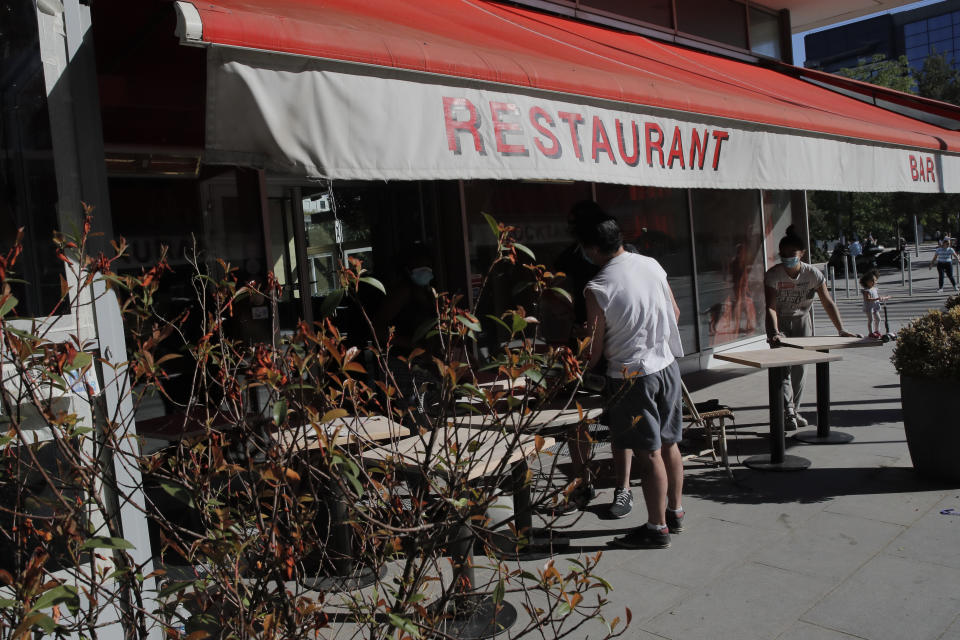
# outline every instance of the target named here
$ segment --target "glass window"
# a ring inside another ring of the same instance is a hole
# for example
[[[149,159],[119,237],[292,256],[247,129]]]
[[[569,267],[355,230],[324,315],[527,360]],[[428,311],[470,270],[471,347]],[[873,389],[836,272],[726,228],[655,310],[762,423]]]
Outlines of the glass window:
[[[960,11],[956,11],[951,14],[952,16],[952,21],[954,25],[960,25]]]
[[[953,31],[952,26],[947,26],[949,27],[932,30],[930,30],[928,36],[930,42],[935,42],[943,40],[950,40],[953,36]]]
[[[632,245],[639,253],[656,259],[667,273],[669,282],[680,309],[679,327],[684,351],[687,355],[697,351],[696,333],[696,311],[694,294],[691,243],[686,190],[597,184],[597,201],[610,213],[617,217],[624,235],[624,242]]]
[[[33,2],[21,0],[5,4],[0,14],[0,69],[4,69],[0,76],[0,253],[6,254],[16,238],[18,228],[24,228],[24,254],[17,260],[15,277],[27,281],[26,285],[12,284],[12,292],[19,302],[15,312],[22,317],[43,317],[53,310],[60,296],[60,276],[64,274],[63,265],[56,259],[51,242],[53,231],[58,228],[57,217],[58,195],[50,123],[37,28],[37,11]],[[74,202],[72,208],[79,208],[80,202]]]
[[[782,54],[781,47],[780,21],[778,16],[751,7],[750,12],[750,44],[752,52],[780,59]]]
[[[906,54],[908,58],[911,62],[915,60],[921,60],[926,57],[929,52],[929,47],[925,45],[926,46],[917,47],[907,50]]]
[[[582,9],[589,10],[593,9],[602,11],[672,29],[671,6],[670,0],[646,0],[640,3],[633,0],[582,0],[579,4]]]
[[[801,211],[794,216],[792,206],[792,191],[763,191],[764,234],[766,245],[766,269],[780,262],[779,251],[779,242],[786,234],[787,228],[792,225],[797,235],[803,238],[807,238],[807,231],[806,220]]]
[[[930,48],[931,54],[945,54],[949,55],[953,49],[953,39],[948,39],[931,43]]]
[[[677,19],[679,31],[743,48],[747,47],[746,28],[746,10],[745,5],[729,0],[676,0]]]
[[[943,15],[937,16],[927,19],[928,28],[932,30],[935,29],[952,25],[952,19],[950,14],[945,14]]]
[[[904,25],[904,32],[905,36],[909,36],[914,35],[921,33],[925,33],[927,29],[925,21],[918,21],[920,22],[909,23]]]
[[[694,235],[697,266],[701,331],[706,346],[716,346],[763,333],[764,294],[763,289],[764,261],[758,191],[749,190],[718,190],[696,189],[691,191]]]
[[[914,35],[905,37],[905,46],[907,49],[920,46],[924,46],[928,44],[928,37],[926,33],[922,33]]]
[[[568,230],[567,215],[575,203],[591,197],[590,184],[583,182],[555,182],[474,180],[463,183],[467,216],[470,268],[474,297],[480,292],[480,281],[496,257],[496,241],[482,213],[487,213],[503,224],[514,226],[516,239],[534,252],[537,262],[553,270],[564,271],[568,276],[567,281],[558,284],[570,293],[574,300],[573,306],[558,296],[545,297],[542,301],[536,300],[522,284],[529,279],[529,272],[521,265],[501,264],[488,280],[478,303],[479,317],[521,304],[529,312],[541,318],[540,333],[549,342],[565,343],[570,339],[573,326],[587,319],[581,290],[588,278],[563,266],[562,254],[569,252],[577,245]],[[486,348],[494,348],[501,337],[488,321],[484,320]]]

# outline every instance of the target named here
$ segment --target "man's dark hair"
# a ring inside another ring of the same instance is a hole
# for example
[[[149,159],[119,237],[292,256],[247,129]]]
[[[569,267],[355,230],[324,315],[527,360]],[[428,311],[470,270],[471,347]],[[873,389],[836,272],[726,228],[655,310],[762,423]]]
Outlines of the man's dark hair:
[[[617,251],[622,245],[622,234],[616,219],[608,214],[595,202],[591,200],[578,202],[571,210],[570,217],[573,234],[581,245],[587,247],[596,247],[601,253],[611,254]]]
[[[788,232],[779,242],[779,250],[781,253],[785,251],[803,251],[806,249],[803,241],[795,232],[791,233]]]

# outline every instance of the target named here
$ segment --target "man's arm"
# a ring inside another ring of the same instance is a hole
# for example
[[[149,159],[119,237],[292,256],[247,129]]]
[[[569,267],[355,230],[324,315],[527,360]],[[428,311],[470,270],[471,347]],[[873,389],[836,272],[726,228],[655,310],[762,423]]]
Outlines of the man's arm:
[[[826,282],[822,282],[817,291],[821,302],[828,316],[838,331],[839,335],[845,337],[862,337],[861,335],[849,332],[844,330],[842,321],[838,307],[830,295]]]
[[[666,285],[670,298],[675,316],[675,320],[679,323],[680,314],[680,310],[673,293],[668,282]]]
[[[778,318],[776,310],[777,294],[777,289],[770,287],[765,287],[765,304],[766,308],[765,317],[765,324],[767,339],[773,345],[779,343],[779,338],[780,334],[778,324]]]
[[[589,371],[593,369],[600,361],[602,357],[605,332],[605,317],[592,291],[586,290],[584,293],[586,302],[587,320],[587,330],[591,340],[589,347],[589,363],[587,369]]]

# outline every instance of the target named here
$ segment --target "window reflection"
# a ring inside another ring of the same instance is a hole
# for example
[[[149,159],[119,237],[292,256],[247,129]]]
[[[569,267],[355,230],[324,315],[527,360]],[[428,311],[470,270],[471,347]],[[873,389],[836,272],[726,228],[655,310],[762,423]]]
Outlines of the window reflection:
[[[782,53],[780,41],[780,24],[778,16],[750,7],[750,45],[752,52],[780,59]]]
[[[676,0],[678,27],[680,31],[743,48],[747,47],[745,5],[731,0]]]
[[[594,9],[668,28],[672,28],[672,9],[670,0],[646,0],[640,3],[633,0],[581,0],[579,7],[586,10]]]
[[[473,291],[474,298],[480,293],[480,281],[496,256],[496,240],[482,214],[487,213],[503,224],[514,226],[516,239],[534,252],[536,261],[549,269],[567,271],[557,264],[562,253],[575,242],[567,229],[567,214],[576,202],[592,197],[589,183],[468,181],[464,185]],[[582,302],[575,308],[561,298],[547,298],[540,304],[523,285],[530,277],[525,267],[502,264],[489,280],[483,290],[478,307],[480,317],[519,304],[541,318],[541,335],[549,342],[566,343],[575,325],[586,318],[578,316],[577,309],[582,310]],[[582,299],[582,284],[572,284],[576,277],[559,285],[577,299]],[[486,347],[493,349],[502,335],[485,335]]]
[[[763,204],[766,250],[766,260],[765,269],[769,268],[779,262],[779,243],[786,233],[788,226],[793,225],[796,232],[801,238],[807,239],[806,219],[802,207],[798,208],[795,215],[792,203],[792,195],[790,191],[774,190],[770,191],[763,191]],[[811,261],[809,249],[805,261]]]
[[[764,261],[758,191],[712,190],[692,190],[691,194],[701,315],[701,334],[708,346],[716,346],[760,334],[763,330],[763,285]]]
[[[642,254],[656,259],[667,273],[669,283],[680,308],[679,326],[684,352],[688,354],[697,351],[696,332],[696,313],[694,301],[693,275],[687,197],[687,190],[597,184],[597,201],[618,219],[624,236],[624,242],[631,244]]]

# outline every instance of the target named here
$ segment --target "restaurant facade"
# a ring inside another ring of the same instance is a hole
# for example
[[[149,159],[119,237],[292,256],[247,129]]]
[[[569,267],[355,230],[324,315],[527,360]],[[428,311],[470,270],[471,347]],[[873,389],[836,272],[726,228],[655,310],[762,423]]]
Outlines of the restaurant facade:
[[[423,246],[434,266],[436,289],[457,292],[487,311],[517,300],[517,273],[498,273],[478,302],[479,283],[497,248],[483,213],[516,228],[516,237],[549,269],[571,241],[566,214],[576,201],[593,198],[619,219],[627,242],[664,265],[679,303],[685,370],[707,367],[711,353],[759,339],[763,331],[762,273],[777,260],[776,244],[790,224],[807,235],[806,190],[955,192],[960,190],[960,109],[791,66],[789,10],[736,0],[627,3],[610,0],[496,3],[479,1],[398,2],[223,0],[212,2],[14,2],[22,73],[31,80],[33,121],[23,120],[23,95],[14,110],[8,73],[4,143],[8,218],[29,222],[33,243],[43,247],[45,230],[75,218],[80,200],[95,205],[97,225],[106,237],[124,236],[131,249],[121,268],[137,270],[156,261],[165,245],[174,268],[165,302],[175,308],[189,296],[190,261],[222,258],[238,269],[239,278],[262,281],[271,272],[283,288],[277,311],[256,299],[240,310],[234,330],[253,341],[293,329],[298,319],[315,320],[342,264],[355,257],[390,289],[411,246]],[[59,286],[50,276],[59,268],[37,252],[32,310],[38,315]],[[342,308],[337,321],[361,340],[367,337],[356,309]],[[537,308],[547,339],[562,339],[569,328],[551,323],[556,310]],[[370,309],[380,304],[376,292],[368,292]]]

